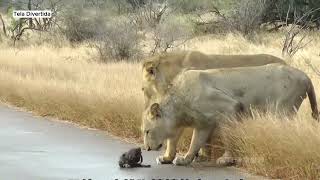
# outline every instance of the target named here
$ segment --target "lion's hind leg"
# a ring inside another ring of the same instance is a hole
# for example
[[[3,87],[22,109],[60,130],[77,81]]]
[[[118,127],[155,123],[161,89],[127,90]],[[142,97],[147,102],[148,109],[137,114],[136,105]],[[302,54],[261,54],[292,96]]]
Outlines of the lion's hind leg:
[[[205,145],[202,147],[201,148],[199,152],[197,154],[195,160],[197,162],[201,162],[210,161],[211,159],[211,153],[212,149],[211,142],[212,139],[210,135],[207,140]]]

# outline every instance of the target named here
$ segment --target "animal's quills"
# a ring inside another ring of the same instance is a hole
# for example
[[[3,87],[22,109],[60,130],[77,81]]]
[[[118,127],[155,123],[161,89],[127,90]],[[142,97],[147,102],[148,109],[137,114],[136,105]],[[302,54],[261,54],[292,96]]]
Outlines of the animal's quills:
[[[121,155],[118,163],[120,168],[126,168],[143,167],[151,167],[151,165],[145,165],[141,164],[143,161],[142,152],[140,146],[139,148],[135,148],[131,149],[127,152],[126,152]]]

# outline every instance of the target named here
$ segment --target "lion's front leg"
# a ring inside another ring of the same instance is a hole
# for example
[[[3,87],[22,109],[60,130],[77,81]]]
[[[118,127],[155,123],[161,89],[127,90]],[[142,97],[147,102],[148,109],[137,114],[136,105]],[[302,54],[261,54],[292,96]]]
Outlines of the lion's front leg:
[[[189,165],[194,159],[197,153],[199,152],[200,148],[204,146],[211,132],[211,129],[194,129],[193,132],[193,134],[190,146],[188,151],[185,155],[184,157],[176,157],[173,162],[176,165]]]
[[[157,164],[171,164],[174,159],[176,155],[176,150],[178,141],[183,131],[183,128],[179,128],[181,129],[178,129],[174,137],[173,138],[169,138],[167,141],[166,151],[165,151],[164,155],[157,157],[156,162],[157,160]]]

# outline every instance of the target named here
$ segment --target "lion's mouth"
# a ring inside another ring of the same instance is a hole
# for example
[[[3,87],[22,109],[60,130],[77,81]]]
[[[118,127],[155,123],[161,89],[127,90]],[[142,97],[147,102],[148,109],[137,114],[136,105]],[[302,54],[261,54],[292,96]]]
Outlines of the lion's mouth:
[[[155,150],[155,151],[159,151],[162,146],[162,144],[160,144],[157,148],[153,149],[152,150],[149,146],[146,150],[148,151]]]
[[[162,145],[161,143],[156,149],[157,151],[161,149]]]
[[[160,144],[157,148],[153,149],[152,150],[150,146],[147,148],[145,149],[148,151],[154,150],[155,151],[159,151],[162,146],[162,144]]]

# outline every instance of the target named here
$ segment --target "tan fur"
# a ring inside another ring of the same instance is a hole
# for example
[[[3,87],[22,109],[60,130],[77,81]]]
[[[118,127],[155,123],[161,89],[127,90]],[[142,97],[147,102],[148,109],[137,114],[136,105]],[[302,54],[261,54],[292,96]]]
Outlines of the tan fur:
[[[168,91],[161,99],[158,104],[154,103],[151,108],[147,108],[143,115],[143,120],[144,142],[147,149],[156,150],[167,138],[178,139],[179,129],[186,127],[192,127],[194,130],[190,147],[188,153],[183,157],[176,157],[174,161],[175,165],[186,165],[191,163],[199,149],[204,146],[206,140],[210,134],[218,125],[221,120],[230,117],[235,117],[239,113],[250,113],[251,108],[279,113],[292,114],[299,108],[303,100],[308,94],[311,105],[312,113],[318,115],[318,111],[312,83],[306,74],[297,69],[285,65],[277,64],[272,64],[263,66],[204,70],[187,70],[178,75],[173,82],[173,86]]]
[[[186,68],[191,69],[200,70],[222,68],[241,67],[256,66],[269,64],[274,63],[278,63],[285,64],[285,62],[281,59],[271,55],[262,54],[252,55],[207,55],[197,51],[185,51],[181,52],[176,52],[159,55],[154,56],[150,58],[143,63],[143,89],[145,97],[145,107],[148,107],[150,101],[157,99],[158,96],[162,97],[170,86],[171,82],[179,72]]]
[[[274,56],[264,54],[250,55],[206,55],[197,51],[184,51],[182,52],[176,52],[159,55],[154,56],[150,58],[143,63],[143,87],[145,103],[145,107],[149,106],[151,102],[155,102],[165,94],[168,88],[170,88],[172,81],[178,73],[187,68],[190,69],[197,69],[201,70],[206,69],[225,68],[232,67],[242,67],[263,65],[273,63],[277,63],[286,64],[283,60]],[[175,156],[175,146],[176,142],[175,138],[173,139],[168,139],[167,145],[167,149],[164,157],[159,159],[160,162],[167,163],[171,162]],[[199,155],[199,159],[209,159],[210,155],[207,153],[211,151],[210,149],[202,150]]]

